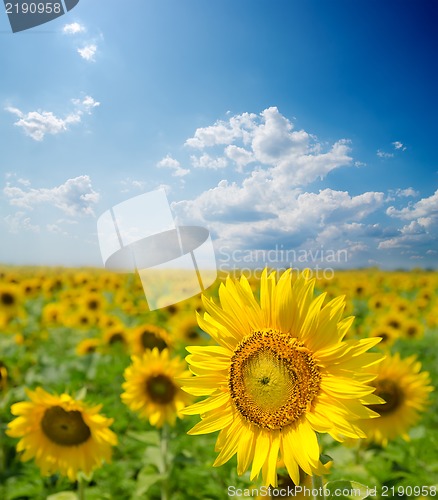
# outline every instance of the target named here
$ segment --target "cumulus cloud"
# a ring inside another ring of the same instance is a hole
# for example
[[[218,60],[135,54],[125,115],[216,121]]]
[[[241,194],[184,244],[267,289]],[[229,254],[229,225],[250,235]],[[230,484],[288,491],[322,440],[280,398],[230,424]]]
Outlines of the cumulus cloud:
[[[345,225],[354,221],[361,221],[381,207],[384,201],[384,194],[379,192],[368,192],[352,197],[348,192],[325,189],[315,193],[302,192],[299,188],[285,190],[273,178],[268,182],[261,171],[249,175],[240,186],[236,183],[223,180],[215,187],[203,193],[193,200],[176,203],[172,206],[180,220],[189,221],[207,225],[223,247],[227,245],[234,248],[268,248],[281,243],[296,248],[305,245],[312,247],[320,244],[318,239],[322,233],[334,232],[329,243],[336,245],[343,244],[343,240],[339,240],[339,229],[343,228],[342,236],[351,235],[351,229]]]
[[[71,34],[75,34],[85,32],[85,27],[79,23],[78,22],[74,22],[74,23],[64,25],[62,30],[64,34],[71,35]]]
[[[379,249],[404,248],[409,248],[414,247],[419,250],[423,249],[425,251],[438,246],[438,190],[432,195],[422,199],[415,203],[411,203],[407,206],[400,209],[390,206],[386,211],[388,216],[406,221],[406,223],[399,231],[397,236],[382,241],[379,245]]]
[[[167,155],[167,156],[158,162],[157,165],[158,168],[167,168],[172,170],[172,175],[178,177],[182,177],[190,173],[190,170],[182,168],[180,162],[169,155]]]
[[[49,204],[59,209],[65,214],[69,216],[90,215],[94,215],[94,206],[99,200],[99,194],[93,189],[90,177],[86,174],[75,178],[69,179],[61,185],[51,188],[32,188],[24,189],[17,186],[12,186],[9,182],[3,190],[4,195],[8,198],[11,205],[26,209],[31,210],[36,206],[42,204]]]
[[[434,194],[429,197],[422,199],[415,203],[401,209],[397,209],[392,206],[387,209],[387,214],[392,217],[395,217],[406,220],[412,220],[420,218],[429,217],[438,217],[438,190],[436,190]]]
[[[215,158],[206,153],[202,154],[204,155],[199,156],[191,155],[191,163],[193,167],[198,168],[217,169],[221,169],[227,167],[228,163],[226,157],[219,157]]]
[[[269,175],[275,175],[282,178],[288,186],[294,186],[305,185],[319,178],[323,178],[331,171],[342,166],[349,166],[353,163],[350,154],[349,140],[341,139],[335,143],[325,151],[322,144],[317,142],[314,136],[303,130],[295,130],[291,121],[281,114],[275,106],[266,109],[259,115],[252,113],[245,113],[231,117],[228,121],[218,121],[214,125],[197,129],[193,137],[189,138],[185,143],[187,147],[203,151],[202,155],[193,157],[195,167],[214,168],[222,168],[227,165],[226,159],[230,160],[239,172],[249,163],[255,163],[260,167],[267,170]],[[208,147],[221,150],[214,159],[211,153],[204,152]]]
[[[25,113],[16,107],[9,106],[4,109],[18,118],[14,125],[23,129],[24,133],[36,141],[42,141],[47,134],[52,135],[56,135],[67,131],[71,125],[81,123],[81,118],[84,113],[91,114],[92,109],[100,105],[100,103],[96,101],[91,96],[87,96],[83,99],[73,99],[72,101],[74,108],[72,111],[62,118],[50,111],[38,110]]]
[[[172,207],[179,223],[198,224],[208,227],[214,238],[219,260],[227,261],[234,250],[256,251],[277,248],[312,251],[321,247],[346,250],[351,261],[344,265],[353,266],[379,262],[395,265],[393,250],[396,246],[413,252],[409,255],[427,255],[427,250],[438,245],[433,245],[432,233],[435,223],[429,208],[438,202],[433,198],[413,203],[418,194],[412,187],[394,189],[387,192],[373,191],[351,193],[333,188],[318,189],[314,183],[327,177],[334,170],[345,167],[366,165],[353,159],[351,153],[351,142],[343,137],[331,143],[322,142],[309,131],[299,129],[275,107],[270,107],[258,114],[248,113],[232,116],[196,130],[193,136],[184,142],[194,168],[215,169],[222,174],[222,180],[192,199],[172,203]],[[399,140],[392,144],[393,152],[377,151],[379,158],[390,158],[405,147]],[[168,167],[179,168],[179,161],[169,156],[165,163]],[[386,207],[397,202],[399,207]],[[405,258],[399,253],[400,261]]]
[[[78,48],[77,51],[82,58],[90,62],[94,62],[95,60],[95,55],[97,51],[97,46],[94,44],[88,44],[81,48]]]

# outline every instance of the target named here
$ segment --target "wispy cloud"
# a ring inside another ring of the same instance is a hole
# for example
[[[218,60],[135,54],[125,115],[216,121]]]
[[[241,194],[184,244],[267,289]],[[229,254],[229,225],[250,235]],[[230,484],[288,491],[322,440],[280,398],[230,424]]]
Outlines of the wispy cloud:
[[[5,110],[19,118],[14,125],[23,129],[24,133],[36,141],[42,141],[47,134],[52,135],[56,135],[67,131],[71,125],[81,122],[81,118],[84,113],[91,114],[92,109],[100,105],[100,103],[96,101],[89,95],[82,99],[72,99],[74,109],[64,117],[56,116],[53,112],[41,110],[31,111],[26,113],[15,107],[11,106],[6,107]]]
[[[406,151],[406,147],[402,142],[398,141],[395,141],[390,144],[393,146],[393,150],[397,152],[402,152]],[[385,151],[381,149],[378,149],[376,153],[378,157],[385,159],[391,158],[394,157],[394,153]]]
[[[24,211],[18,211],[14,214],[9,214],[3,218],[9,232],[12,233],[18,233],[22,231],[28,231],[36,233],[40,232],[40,226],[38,225],[32,224],[31,219]]]
[[[392,144],[395,150],[399,150],[404,151],[407,149],[402,142],[398,141],[396,141],[392,143]]]
[[[95,55],[97,51],[97,47],[94,43],[92,44],[86,45],[82,48],[78,48],[77,51],[82,58],[90,62],[95,62]]]

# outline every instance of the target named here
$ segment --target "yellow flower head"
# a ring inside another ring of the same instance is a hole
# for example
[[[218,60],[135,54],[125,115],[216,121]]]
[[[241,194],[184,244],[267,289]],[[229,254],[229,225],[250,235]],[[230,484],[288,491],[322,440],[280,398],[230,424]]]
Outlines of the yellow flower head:
[[[171,346],[171,338],[165,329],[152,324],[145,324],[134,328],[130,334],[130,343],[133,354],[141,355],[147,349],[152,349],[155,347],[160,351]]]
[[[363,422],[363,427],[367,433],[368,439],[386,446],[389,440],[402,436],[405,440],[409,440],[408,431],[418,420],[427,403],[428,395],[433,389],[430,384],[429,372],[421,372],[421,363],[417,361],[415,355],[402,360],[397,352],[394,356],[388,356],[379,367],[373,367],[377,377],[372,383],[376,388],[376,394],[386,402],[382,405],[371,405],[371,409],[380,414],[379,418]]]
[[[335,298],[323,306],[325,293],[313,298],[314,281],[306,270],[293,282],[290,269],[276,279],[276,272],[261,275],[260,304],[256,301],[248,281],[243,277],[238,281],[228,279],[219,289],[221,307],[204,297],[205,315],[198,317],[199,324],[220,346],[188,347],[190,354],[187,358],[191,371],[197,376],[180,380],[184,390],[196,396],[210,397],[187,408],[183,413],[189,415],[200,414],[201,420],[188,434],[203,434],[220,430],[216,446],[219,453],[214,465],[221,465],[237,454],[237,474],[243,474],[252,463],[250,478],[254,479],[262,470],[264,485],[277,485],[278,459],[283,461],[293,482],[299,484],[299,469],[310,475],[325,473],[325,469],[319,460],[319,449],[316,432],[325,432],[340,440],[346,437],[366,437],[356,422],[361,418],[376,416],[365,404],[377,404],[382,401],[372,394],[375,388],[367,384],[376,377],[368,372],[368,367],[380,361],[382,354],[365,353],[381,339],[343,340],[354,318],[341,319],[345,304],[343,297]]]
[[[190,396],[181,390],[175,379],[190,375],[186,368],[185,362],[178,357],[170,358],[168,348],[160,352],[157,347],[152,350],[146,350],[142,357],[132,356],[132,364],[125,370],[124,375],[126,381],[122,386],[125,391],[121,396],[122,401],[132,410],[139,413],[143,417],[148,419],[150,424],[159,428],[166,422],[174,426],[177,416],[182,418],[181,411],[193,400]]]
[[[0,391],[4,390],[7,388],[8,374],[6,367],[2,361],[0,361]]]
[[[117,437],[109,428],[113,421],[99,414],[101,405],[90,408],[80,401],[75,400],[66,393],[59,396],[50,394],[38,387],[35,391],[28,390],[27,393],[31,401],[15,403],[11,408],[11,413],[18,417],[8,424],[7,435],[20,439],[17,445],[17,452],[23,452],[21,459],[27,461],[33,458],[44,476],[56,473],[66,476],[72,481],[76,480],[79,472],[89,475],[93,470],[100,467],[103,460],[109,462],[111,458],[112,446],[117,445]]]

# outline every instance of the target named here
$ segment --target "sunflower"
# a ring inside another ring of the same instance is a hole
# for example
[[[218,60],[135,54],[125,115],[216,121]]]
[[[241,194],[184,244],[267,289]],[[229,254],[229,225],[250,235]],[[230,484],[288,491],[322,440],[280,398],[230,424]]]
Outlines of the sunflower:
[[[33,458],[44,476],[51,475],[57,472],[67,477],[72,481],[76,481],[79,471],[89,475],[93,470],[101,466],[103,460],[109,462],[111,458],[112,446],[117,445],[117,437],[109,428],[113,421],[98,413],[102,406],[87,407],[83,402],[77,401],[67,394],[52,395],[39,387],[34,391],[26,390],[31,402],[20,402],[11,406],[11,413],[18,417],[8,424],[7,435],[16,438],[21,438],[17,445],[17,452],[23,452],[21,458],[23,462]]]
[[[64,323],[67,326],[74,328],[87,328],[87,329],[96,324],[97,319],[95,314],[92,313],[83,307],[82,307],[69,313],[66,317]]]
[[[0,391],[4,390],[7,388],[7,384],[8,374],[6,367],[2,361],[0,361]]]
[[[199,327],[195,316],[192,311],[190,315],[183,316],[182,319],[175,318],[168,323],[176,343],[184,345],[206,345],[210,339]]]
[[[185,362],[178,357],[170,358],[168,348],[160,352],[156,347],[152,350],[148,350],[141,356],[133,356],[131,365],[125,370],[124,375],[126,381],[122,386],[125,391],[121,396],[122,401],[132,410],[149,420],[150,424],[160,429],[166,421],[174,426],[177,416],[182,418],[181,411],[192,399],[189,395],[182,391],[174,378],[190,375],[186,368]]]
[[[133,354],[142,354],[147,349],[153,349],[155,346],[160,351],[170,347],[171,345],[171,340],[169,335],[165,329],[151,324],[146,324],[134,328],[130,336],[130,341]]]
[[[81,356],[94,353],[101,345],[101,340],[97,338],[87,338],[78,343],[76,347],[76,354]]]
[[[399,330],[396,329],[388,325],[379,323],[373,327],[369,333],[369,337],[376,337],[381,338],[381,347],[389,347],[401,336]]]
[[[43,307],[42,314],[42,320],[43,324],[48,325],[52,325],[61,324],[64,316],[66,312],[66,308],[64,304],[57,302],[52,302],[47,304]]]
[[[125,346],[128,346],[129,342],[127,334],[126,329],[123,325],[118,325],[120,326],[115,326],[107,329],[103,332],[102,339],[103,344],[110,345],[116,344]]]
[[[427,403],[428,395],[434,389],[430,384],[429,372],[421,372],[421,363],[417,361],[415,355],[402,360],[398,352],[393,356],[387,356],[381,365],[374,370],[378,377],[371,383],[376,387],[376,394],[386,402],[382,405],[368,406],[374,411],[380,414],[379,418],[363,422],[363,427],[366,431],[368,439],[384,446],[391,440],[400,435],[406,440],[409,440],[408,431],[418,420]]]
[[[424,326],[419,320],[415,319],[406,319],[402,326],[404,336],[411,339],[418,339],[424,336]]]
[[[104,308],[106,306],[104,297],[100,294],[96,292],[90,292],[86,293],[81,297],[80,302],[83,308],[93,314],[99,314]]]
[[[0,283],[0,311],[7,320],[8,321],[15,317],[17,313],[21,306],[22,294],[20,287],[14,283]]]
[[[269,274],[265,270],[261,277],[260,306],[256,301],[245,277],[235,282],[229,278],[219,288],[220,307],[211,299],[204,298],[205,315],[198,317],[199,324],[220,346],[187,347],[190,354],[187,358],[191,371],[197,376],[180,380],[183,389],[194,395],[210,397],[187,408],[183,413],[187,415],[200,414],[202,420],[190,430],[188,434],[204,434],[220,430],[216,445],[218,453],[214,466],[222,465],[237,453],[237,473],[242,475],[252,462],[251,480],[258,476],[261,469],[264,484],[276,486],[277,482],[277,462],[279,458],[283,461],[293,482],[299,484],[299,468],[309,475],[322,474],[327,471],[319,460],[319,449],[316,432],[324,432],[341,441],[345,437],[366,437],[356,421],[378,415],[365,404],[377,404],[382,401],[373,394],[375,388],[366,384],[376,377],[365,369],[381,360],[382,354],[365,352],[378,343],[380,338],[342,341],[352,323],[352,317],[341,320],[344,307],[344,296],[333,299],[323,307],[325,293],[313,298],[314,280],[309,277],[310,271],[305,271],[292,283],[290,268],[276,280],[276,272]]]

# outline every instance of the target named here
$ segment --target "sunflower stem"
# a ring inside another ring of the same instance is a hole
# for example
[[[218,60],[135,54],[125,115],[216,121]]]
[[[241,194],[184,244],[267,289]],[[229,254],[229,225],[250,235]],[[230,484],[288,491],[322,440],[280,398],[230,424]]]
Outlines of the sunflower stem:
[[[314,500],[316,500],[320,498],[324,498],[323,485],[322,477],[321,476],[313,475],[312,478],[312,496]]]
[[[168,471],[169,467],[168,458],[168,450],[169,430],[168,426],[165,422],[161,429],[160,436],[161,437],[160,442],[161,453],[162,463],[162,470],[160,471],[163,477],[161,484],[161,500],[169,500],[169,484]]]
[[[85,478],[81,475],[80,476],[78,479],[78,500],[85,500],[86,498],[85,494],[86,486]]]

